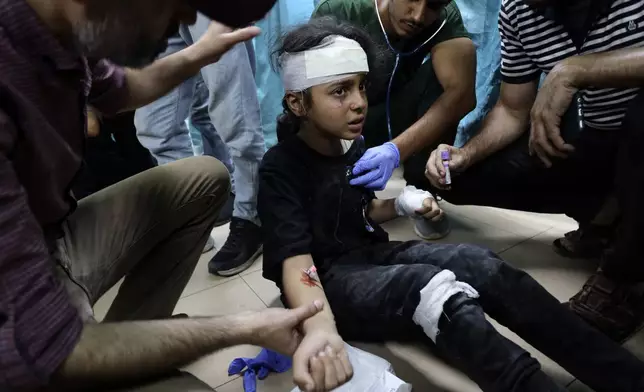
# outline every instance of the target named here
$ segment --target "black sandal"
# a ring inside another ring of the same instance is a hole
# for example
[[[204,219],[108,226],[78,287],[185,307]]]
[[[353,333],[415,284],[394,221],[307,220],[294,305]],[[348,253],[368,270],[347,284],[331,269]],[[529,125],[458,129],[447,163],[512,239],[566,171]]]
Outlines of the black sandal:
[[[553,247],[556,253],[566,258],[579,259],[599,259],[612,242],[613,230],[612,226],[589,226],[565,234],[563,238],[556,239],[553,243]]]

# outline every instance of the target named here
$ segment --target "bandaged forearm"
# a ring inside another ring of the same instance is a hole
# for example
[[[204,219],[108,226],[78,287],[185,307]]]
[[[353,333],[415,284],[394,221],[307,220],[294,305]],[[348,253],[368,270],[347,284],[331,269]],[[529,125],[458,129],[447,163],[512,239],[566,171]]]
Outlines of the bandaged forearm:
[[[430,192],[418,189],[413,186],[406,186],[395,200],[395,209],[398,216],[408,216],[413,217],[417,215],[416,211],[422,208],[425,200],[429,198],[434,199]]]

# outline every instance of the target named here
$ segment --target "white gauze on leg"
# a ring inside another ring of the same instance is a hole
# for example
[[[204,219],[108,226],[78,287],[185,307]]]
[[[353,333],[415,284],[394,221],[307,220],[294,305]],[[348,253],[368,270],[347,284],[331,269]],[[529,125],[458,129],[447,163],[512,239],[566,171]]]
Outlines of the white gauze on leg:
[[[463,293],[470,298],[479,298],[479,293],[467,283],[457,281],[454,272],[447,270],[443,270],[431,279],[429,283],[420,291],[421,297],[412,319],[417,325],[421,326],[428,337],[435,343],[439,332],[439,321],[443,311],[444,304],[453,296],[459,293]]]

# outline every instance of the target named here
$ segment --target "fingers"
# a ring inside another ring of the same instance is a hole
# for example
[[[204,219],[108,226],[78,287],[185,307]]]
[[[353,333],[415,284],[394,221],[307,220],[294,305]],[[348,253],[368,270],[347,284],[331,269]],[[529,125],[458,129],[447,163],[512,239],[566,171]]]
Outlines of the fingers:
[[[333,358],[333,362],[336,378],[337,378],[338,386],[343,384],[347,382],[349,378],[341,360],[340,353],[335,353],[331,347],[328,347],[328,353],[331,358]]]
[[[313,383],[312,387],[304,391],[308,391],[324,391],[325,381],[325,368],[324,364],[319,356],[315,356],[310,359],[311,372]]]
[[[324,384],[321,384],[324,386],[324,390],[330,390],[338,386],[338,381],[335,369],[334,358],[329,355],[329,352],[334,352],[328,347],[327,350],[319,353],[318,357],[320,358],[324,366]]]
[[[314,373],[313,362],[309,361],[309,357],[306,355],[300,355],[296,354],[293,358],[293,380],[296,385],[303,391],[315,391],[315,386],[319,384],[317,384],[314,378]],[[309,362],[311,362],[311,367],[309,370]]]
[[[425,174],[433,186],[440,189],[446,189],[444,177],[445,177],[445,174],[441,159],[440,158],[440,151],[437,149],[432,152],[426,166],[426,170]]]
[[[238,43],[250,40],[259,35],[261,31],[257,26],[251,26],[240,29],[238,29],[228,33],[222,34],[222,38],[226,40],[227,47],[232,47]]]
[[[419,214],[425,219],[434,220],[441,215],[442,211],[439,206],[435,199],[429,198],[424,200],[424,208],[425,212]]]
[[[352,172],[353,175],[359,175],[365,172],[372,171],[378,167],[378,161],[371,156],[368,151],[363,157],[359,159],[354,166]]]
[[[351,180],[350,184],[354,186],[364,186],[370,184],[374,182],[379,178],[380,174],[377,170],[372,170],[358,177]]]
[[[341,363],[344,369],[344,371],[347,377],[347,381],[353,377],[353,368],[351,364],[347,353],[346,350],[341,350],[339,357]]]
[[[294,326],[299,324],[309,318],[312,317],[318,313],[323,309],[324,305],[322,301],[317,300],[307,305],[301,306],[297,308],[290,311],[290,313],[294,318],[291,323]]]
[[[543,147],[548,143],[546,139],[544,127],[540,121],[532,122],[531,129],[531,137],[530,148],[531,154],[537,155],[537,156],[544,164],[548,168],[552,167],[552,163],[549,156],[553,156]],[[553,151],[552,148],[549,150]]]

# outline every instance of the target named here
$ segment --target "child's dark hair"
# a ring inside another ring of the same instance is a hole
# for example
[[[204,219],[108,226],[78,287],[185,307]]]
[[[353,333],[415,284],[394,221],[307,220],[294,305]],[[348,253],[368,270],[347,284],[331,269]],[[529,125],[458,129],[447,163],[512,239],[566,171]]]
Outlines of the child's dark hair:
[[[379,71],[382,67],[380,63],[380,51],[366,32],[360,28],[346,22],[340,22],[333,17],[322,17],[312,19],[308,22],[297,27],[282,36],[272,54],[273,68],[279,72],[279,57],[285,53],[296,53],[311,49],[321,44],[323,40],[329,36],[336,35],[345,37],[354,40],[359,43],[367,55],[370,70],[368,80],[372,80],[379,75]],[[277,136],[280,141],[298,132],[301,124],[301,119],[290,111],[285,99],[281,102],[285,111],[277,119]],[[310,105],[311,101],[310,88],[302,92],[305,107]]]

